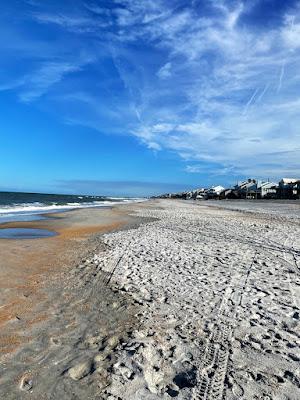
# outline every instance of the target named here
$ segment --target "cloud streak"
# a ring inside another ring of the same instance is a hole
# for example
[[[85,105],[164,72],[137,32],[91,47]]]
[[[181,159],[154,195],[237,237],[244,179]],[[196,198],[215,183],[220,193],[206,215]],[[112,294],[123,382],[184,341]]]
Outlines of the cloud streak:
[[[250,106],[254,101],[259,89],[258,88],[256,89],[255,90],[251,97],[247,103],[243,112],[243,115],[246,115]]]
[[[277,91],[279,93],[281,89],[282,85],[282,81],[284,76],[285,68],[285,63],[283,63],[280,71],[279,81]]]
[[[23,81],[23,88],[19,95],[20,100],[25,103],[29,103],[37,99],[49,91],[52,86],[60,82],[66,75],[80,70],[80,64],[72,64],[61,62],[52,62],[48,63],[44,63],[35,71],[31,74],[25,77]],[[26,83],[26,87],[24,87],[25,81]]]

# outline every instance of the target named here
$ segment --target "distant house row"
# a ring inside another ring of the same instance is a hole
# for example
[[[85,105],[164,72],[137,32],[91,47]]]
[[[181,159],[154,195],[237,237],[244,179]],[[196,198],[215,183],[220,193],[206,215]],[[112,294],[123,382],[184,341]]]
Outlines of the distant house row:
[[[300,199],[300,179],[288,178],[284,178],[278,183],[267,181],[262,181],[254,179],[249,179],[240,183],[239,183],[232,188],[225,188],[219,185],[208,188],[202,188],[184,192],[163,194],[163,195],[157,197],[164,198],[198,199],[275,199]]]

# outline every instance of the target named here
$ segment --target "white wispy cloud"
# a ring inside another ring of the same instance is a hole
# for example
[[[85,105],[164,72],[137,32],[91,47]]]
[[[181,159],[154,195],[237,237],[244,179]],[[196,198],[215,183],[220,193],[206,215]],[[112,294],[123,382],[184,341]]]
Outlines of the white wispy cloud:
[[[38,98],[48,91],[50,87],[56,84],[62,80],[65,75],[70,73],[75,72],[80,70],[80,65],[72,64],[61,62],[50,62],[48,63],[44,63],[36,70],[31,74],[25,77],[23,81],[23,87],[20,92],[19,97],[22,102],[30,102]]]
[[[202,173],[204,169],[202,165],[187,165],[185,169],[187,171],[185,172],[194,173]]]
[[[259,90],[257,87],[247,103],[244,110],[243,115],[246,115],[248,110],[250,106],[255,100],[255,98]]]
[[[171,62],[168,62],[162,66],[157,73],[158,77],[160,77],[162,79],[168,78],[172,75],[171,72],[172,65]]]
[[[25,103],[29,103],[36,100],[49,91],[52,86],[58,83],[67,75],[74,72],[81,70],[81,63],[71,63],[60,61],[42,61],[33,71],[19,78],[12,79],[0,84],[0,91],[6,91],[17,90],[20,101]]]
[[[75,33],[89,33],[98,31],[101,28],[106,28],[111,25],[109,20],[103,18],[104,16],[97,15],[97,18],[93,17],[87,13],[85,14],[87,15],[77,14],[56,13],[44,12],[36,12],[32,14],[33,18],[40,23],[47,24],[54,24],[71,31]],[[94,13],[99,9],[90,8],[89,10]]]
[[[300,24],[299,22],[295,23],[295,15],[291,16],[291,14],[287,20],[286,25],[282,28],[281,33],[282,38],[284,43],[287,47],[288,50],[297,50],[300,46]]]
[[[286,23],[287,16],[282,14],[282,25],[268,29],[260,30],[252,26],[238,25],[245,8],[243,2],[236,2],[234,7],[230,7],[226,1],[213,4],[219,11],[218,15],[198,17],[195,10],[187,9],[175,14],[169,13],[168,17],[139,28],[138,37],[147,37],[155,44],[156,48],[167,50],[167,59],[156,73],[159,78],[169,78],[172,65],[172,81],[167,88],[164,82],[158,83],[154,77],[146,78],[154,83],[155,88],[143,90],[141,125],[131,131],[147,145],[176,152],[187,160],[213,161],[225,166],[229,163],[234,165],[236,173],[263,173],[266,163],[272,166],[272,161],[280,158],[286,169],[290,168],[295,173],[295,166],[300,169],[298,92],[293,86],[300,60],[298,27],[297,20],[300,15],[298,9],[294,8],[293,23]],[[138,18],[143,19],[143,13],[140,8],[138,14],[133,17],[134,22],[130,29],[135,31]],[[270,175],[278,173],[278,167],[267,171]],[[199,169],[191,166],[186,171],[195,172]],[[165,5],[161,5],[161,14],[165,13]],[[166,128],[158,130],[158,125]],[[169,96],[175,100],[170,102]]]
[[[47,60],[39,61],[34,71],[11,84],[20,86],[19,96],[22,101],[33,101],[41,96],[89,63],[102,69],[98,54],[104,47],[109,55],[122,85],[118,93],[118,101],[105,99],[107,108],[111,108],[111,115],[118,115],[118,123],[123,117],[125,133],[134,136],[145,145],[156,151],[172,151],[187,164],[186,171],[196,173],[203,171],[203,163],[213,163],[216,173],[257,174],[267,173],[271,177],[279,174],[280,166],[286,172],[295,173],[300,166],[299,136],[300,132],[300,73],[300,3],[291,8],[277,18],[276,23],[257,26],[255,19],[249,23],[249,15],[258,2],[215,0],[207,1],[202,8],[196,0],[188,4],[180,1],[168,2],[161,0],[113,0],[107,8],[103,2],[79,1],[82,7],[70,10],[65,7],[55,13],[45,10],[40,4],[36,11],[31,13],[31,18],[40,24],[58,26],[72,34],[82,48],[93,39],[93,44],[85,56],[76,57],[77,48],[66,52],[65,58],[55,53]],[[98,107],[99,98],[88,93],[88,89],[79,87],[77,91],[82,96],[76,100],[82,103],[86,99],[91,110],[95,110],[92,118],[81,117],[82,123],[97,128],[97,117],[102,130],[104,114]],[[61,96],[62,101],[72,101],[65,96]],[[80,117],[76,115],[72,120],[80,122]],[[110,77],[104,75],[108,82]]]

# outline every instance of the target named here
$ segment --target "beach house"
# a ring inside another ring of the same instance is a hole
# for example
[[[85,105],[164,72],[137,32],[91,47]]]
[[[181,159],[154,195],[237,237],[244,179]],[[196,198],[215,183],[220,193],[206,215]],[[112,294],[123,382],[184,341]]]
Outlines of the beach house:
[[[284,178],[280,180],[277,191],[277,197],[283,199],[295,199],[300,197],[299,189],[299,185],[300,179],[294,178]]]
[[[237,199],[239,198],[239,194],[235,189],[227,188],[229,189],[225,189],[220,193],[219,198],[222,199]]]
[[[223,186],[219,185],[217,186],[213,186],[209,189],[207,190],[206,194],[206,198],[210,199],[214,199],[219,198],[220,194],[226,189]]]
[[[260,199],[267,198],[276,198],[276,196],[278,188],[278,184],[274,182],[270,182],[268,181],[266,182],[259,182],[257,185],[257,198],[262,198]]]
[[[254,179],[249,178],[248,180],[242,182],[237,184],[234,188],[237,192],[240,198],[256,198],[257,196],[257,181]]]

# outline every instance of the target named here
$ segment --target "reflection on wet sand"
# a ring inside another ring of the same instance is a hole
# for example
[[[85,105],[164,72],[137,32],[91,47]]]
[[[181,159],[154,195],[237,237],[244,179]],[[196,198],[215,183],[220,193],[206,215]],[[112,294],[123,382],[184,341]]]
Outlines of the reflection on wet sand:
[[[37,239],[56,236],[56,232],[43,229],[21,228],[7,228],[1,229],[0,227],[0,239]]]

